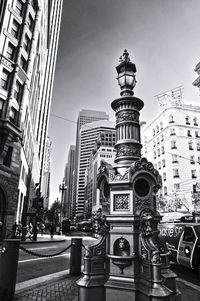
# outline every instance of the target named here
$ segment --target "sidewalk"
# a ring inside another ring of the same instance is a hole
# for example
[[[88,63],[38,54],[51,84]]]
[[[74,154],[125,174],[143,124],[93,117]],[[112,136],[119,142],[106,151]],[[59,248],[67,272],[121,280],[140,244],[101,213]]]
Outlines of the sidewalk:
[[[78,288],[76,282],[81,276],[76,277],[72,277],[69,275],[69,271],[65,271],[34,279],[36,280],[30,280],[23,283],[16,284],[15,297],[14,301],[78,301]],[[181,293],[181,301],[200,301],[200,289],[197,285],[192,285],[185,281],[177,278],[177,286]]]
[[[63,271],[65,272],[60,272],[46,276],[23,282],[16,285],[15,296],[14,301],[78,301],[78,289],[75,281],[81,277],[73,277],[69,276],[69,271]]]

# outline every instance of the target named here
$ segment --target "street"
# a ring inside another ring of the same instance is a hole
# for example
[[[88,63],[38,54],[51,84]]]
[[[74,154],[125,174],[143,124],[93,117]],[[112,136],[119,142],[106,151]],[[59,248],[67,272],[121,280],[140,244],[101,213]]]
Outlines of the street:
[[[19,256],[17,277],[17,283],[54,273],[65,270],[69,269],[70,257],[70,248],[64,252],[62,254],[50,257],[40,257],[29,254],[20,249]],[[31,251],[40,255],[52,255],[57,253],[65,249],[70,245],[72,236],[63,238],[67,240],[63,242],[53,242],[39,243],[39,242],[23,245],[28,251]],[[177,265],[173,263],[171,265],[171,269],[177,274],[178,278],[182,279],[187,282],[198,286],[200,290],[200,279],[198,275],[197,271]],[[90,245],[94,243],[94,239],[91,239],[91,237],[81,237],[84,245]],[[82,254],[84,254],[84,249]]]
[[[65,269],[69,269],[70,249],[59,255],[50,257],[40,257],[28,254],[22,250],[20,250],[19,255],[18,267],[17,276],[17,283],[36,278],[42,276],[54,273],[65,270]],[[24,248],[35,253],[43,255],[52,255],[57,253],[63,250],[69,246],[71,242],[71,237],[66,237],[66,242],[51,242],[39,243],[39,242],[23,245]],[[83,239],[83,244],[86,245],[91,244],[95,241],[89,237],[79,237]],[[84,255],[84,249],[82,253]]]

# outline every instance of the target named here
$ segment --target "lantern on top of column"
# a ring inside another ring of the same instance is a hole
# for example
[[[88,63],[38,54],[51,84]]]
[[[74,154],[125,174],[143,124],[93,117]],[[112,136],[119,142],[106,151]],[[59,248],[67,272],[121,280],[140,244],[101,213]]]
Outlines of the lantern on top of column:
[[[125,49],[123,54],[120,58],[120,63],[116,68],[118,74],[117,81],[118,79],[118,83],[122,91],[121,92],[121,96],[129,95],[133,95],[134,94],[132,90],[133,90],[136,84],[136,80],[135,75],[136,71],[136,67],[134,63],[130,62],[130,59],[128,51]]]

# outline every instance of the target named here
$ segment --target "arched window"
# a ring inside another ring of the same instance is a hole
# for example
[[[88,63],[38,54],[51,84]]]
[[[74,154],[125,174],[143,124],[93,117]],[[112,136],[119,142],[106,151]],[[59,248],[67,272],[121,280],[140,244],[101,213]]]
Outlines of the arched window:
[[[169,123],[174,123],[174,119],[172,113],[169,117]]]
[[[174,141],[173,139],[171,142],[171,149],[176,149],[177,148],[176,143],[175,139]]]
[[[160,149],[157,149],[157,153],[159,157],[160,155]]]
[[[162,131],[163,127],[163,122],[160,122],[160,128]]]
[[[193,150],[193,142],[191,141],[190,140],[188,144],[189,146],[189,150]]]
[[[195,126],[198,126],[197,117],[194,117],[193,120]]]
[[[185,119],[186,124],[190,124],[190,120],[189,116],[186,116]]]
[[[159,126],[157,124],[156,129],[157,134],[159,131]]]
[[[161,149],[162,154],[166,153],[165,152],[164,146],[162,146]]]

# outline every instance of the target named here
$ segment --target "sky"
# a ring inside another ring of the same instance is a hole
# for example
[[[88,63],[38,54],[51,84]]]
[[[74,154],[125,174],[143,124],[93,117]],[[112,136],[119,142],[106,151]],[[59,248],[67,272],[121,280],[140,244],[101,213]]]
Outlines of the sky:
[[[116,98],[120,97],[120,90],[116,79],[117,75],[115,67],[119,64],[119,58],[123,53],[124,49],[128,50],[132,62],[136,64],[137,71],[136,76],[137,84],[133,93],[144,101],[144,108],[141,113],[140,121],[147,121],[153,118],[158,112],[159,106],[154,96],[161,93],[179,86],[184,87],[183,102],[188,103],[199,104],[200,98],[198,89],[191,84],[198,77],[194,70],[195,66],[200,60],[200,42],[199,37],[200,27],[199,20],[200,0],[85,0],[63,0],[63,9],[54,84],[48,134],[53,142],[50,193],[50,203],[61,197],[59,186],[62,182],[64,171],[70,145],[75,144],[76,126],[77,117],[81,109],[101,110],[109,114],[111,122],[116,120],[110,104]]]

